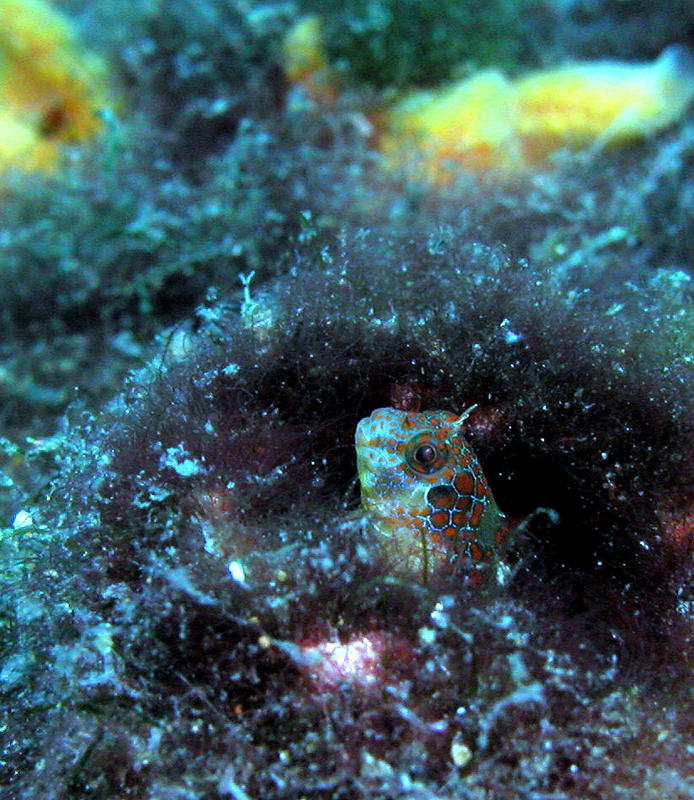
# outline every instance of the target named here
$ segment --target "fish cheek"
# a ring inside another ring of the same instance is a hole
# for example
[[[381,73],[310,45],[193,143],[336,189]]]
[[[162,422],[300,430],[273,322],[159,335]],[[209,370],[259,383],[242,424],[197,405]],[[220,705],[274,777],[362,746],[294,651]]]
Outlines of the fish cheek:
[[[426,496],[427,501],[435,511],[443,510],[453,510],[458,496],[457,492],[452,486],[443,484],[433,486],[429,489]]]
[[[368,509],[376,511],[381,514],[392,514],[396,508],[408,508],[413,502],[412,495],[416,493],[417,486],[413,484],[411,478],[401,470],[393,468],[376,473],[367,473],[362,479],[362,505]]]

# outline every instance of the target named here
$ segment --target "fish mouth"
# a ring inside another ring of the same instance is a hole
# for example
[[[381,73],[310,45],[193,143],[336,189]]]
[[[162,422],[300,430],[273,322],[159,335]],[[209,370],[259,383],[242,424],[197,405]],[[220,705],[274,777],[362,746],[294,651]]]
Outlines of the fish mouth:
[[[373,437],[371,434],[371,430],[372,424],[371,417],[361,420],[357,425],[355,435],[355,444],[357,448],[367,448],[373,445]]]
[[[384,437],[391,438],[396,425],[394,418],[406,414],[391,408],[377,408],[367,417],[361,419],[357,425],[355,437],[357,446],[373,446],[376,441]]]
[[[377,448],[372,447],[367,443],[361,444],[357,443],[357,469],[362,485],[366,482],[370,482],[378,473],[378,469],[376,463],[378,452]]]
[[[404,413],[388,408],[380,408],[373,411],[370,416],[362,419],[357,425],[355,433],[355,440],[358,472],[363,485],[373,480],[380,479],[385,474],[391,472],[397,468],[401,462],[401,456],[397,453],[396,443],[398,439],[398,416]]]
[[[374,412],[370,417],[362,419],[357,425],[355,435],[355,445],[358,474],[362,485],[362,490],[368,492],[383,469],[382,463],[384,454],[382,444],[379,440],[379,426],[373,421]]]

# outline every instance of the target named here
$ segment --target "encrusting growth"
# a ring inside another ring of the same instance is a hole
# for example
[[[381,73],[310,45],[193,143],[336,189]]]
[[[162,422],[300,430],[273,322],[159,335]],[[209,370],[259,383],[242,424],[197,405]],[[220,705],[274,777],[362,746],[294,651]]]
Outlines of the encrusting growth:
[[[96,59],[78,50],[70,24],[60,13],[42,0],[0,0],[0,157],[0,168],[15,166],[25,169],[50,169],[56,160],[60,143],[83,141],[96,133],[101,125],[97,112],[104,106],[105,100],[100,79],[101,67]]]

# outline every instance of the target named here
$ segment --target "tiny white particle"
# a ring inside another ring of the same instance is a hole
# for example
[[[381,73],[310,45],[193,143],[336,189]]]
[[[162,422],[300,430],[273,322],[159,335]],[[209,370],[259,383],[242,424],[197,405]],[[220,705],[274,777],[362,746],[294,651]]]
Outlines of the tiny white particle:
[[[240,562],[236,561],[230,561],[227,567],[229,573],[233,580],[239,583],[245,583],[245,572],[243,566]]]
[[[33,520],[29,512],[25,510],[19,510],[14,516],[12,520],[12,529],[17,530],[27,529],[33,527]]]
[[[423,627],[418,630],[418,635],[420,642],[424,645],[432,645],[436,640],[436,632],[434,629]]]
[[[507,344],[513,344],[519,341],[523,338],[522,335],[515,332],[510,328],[511,323],[509,319],[505,318],[500,324],[499,327],[503,330],[504,334],[504,339]]]

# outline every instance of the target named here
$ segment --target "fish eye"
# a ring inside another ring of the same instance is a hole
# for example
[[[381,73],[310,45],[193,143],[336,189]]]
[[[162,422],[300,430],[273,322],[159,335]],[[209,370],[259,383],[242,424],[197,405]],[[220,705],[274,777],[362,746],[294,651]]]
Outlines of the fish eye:
[[[432,440],[432,433],[426,432],[416,436],[408,442],[404,452],[405,458],[409,466],[415,471],[421,474],[430,474],[437,471],[443,467],[447,459],[447,450],[443,443]]]
[[[436,460],[437,456],[436,448],[430,444],[421,444],[415,451],[413,455],[414,461],[424,466],[429,466]]]

